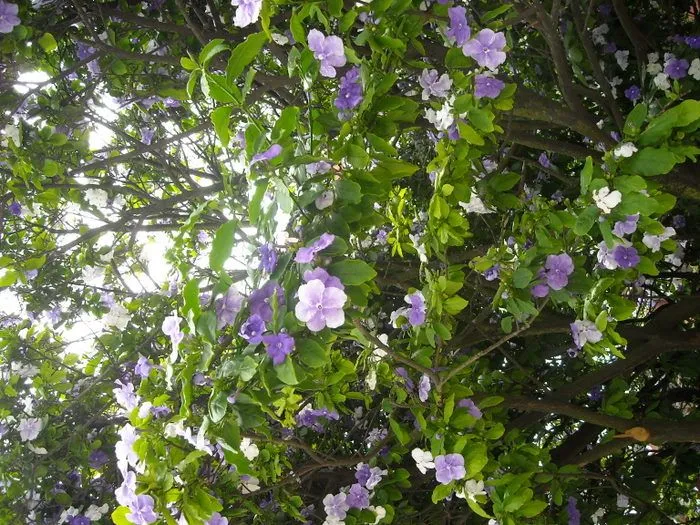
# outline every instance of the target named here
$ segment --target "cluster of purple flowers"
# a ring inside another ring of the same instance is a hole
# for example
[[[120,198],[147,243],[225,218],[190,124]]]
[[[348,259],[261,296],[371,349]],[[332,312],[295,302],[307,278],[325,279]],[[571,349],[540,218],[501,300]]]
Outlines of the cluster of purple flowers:
[[[532,287],[531,292],[534,297],[546,297],[549,293],[549,289],[560,290],[564,288],[568,283],[568,278],[574,270],[574,263],[570,256],[565,253],[557,255],[549,255],[546,260],[544,268],[540,269],[539,274],[539,279],[544,279],[545,283],[540,283]]]
[[[326,408],[317,409],[313,409],[310,405],[306,405],[295,417],[297,426],[310,428],[318,432],[323,432],[324,428],[319,418],[323,418],[327,420],[340,420],[340,415],[335,411],[331,411]]]
[[[339,85],[339,91],[334,103],[336,107],[343,112],[350,111],[357,107],[361,102],[363,98],[363,92],[360,74],[360,69],[357,67],[352,67],[341,79]]]

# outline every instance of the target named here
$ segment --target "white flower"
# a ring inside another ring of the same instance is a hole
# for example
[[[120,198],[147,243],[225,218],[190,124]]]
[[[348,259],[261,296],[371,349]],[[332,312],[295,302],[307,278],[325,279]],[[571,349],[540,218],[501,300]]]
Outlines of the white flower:
[[[436,112],[433,108],[426,109],[425,114],[428,121],[435,126],[438,131],[447,131],[454,122],[454,117],[452,113],[452,108],[449,102],[447,102]]]
[[[425,245],[420,242],[420,236],[413,234],[409,234],[409,237],[412,242],[414,247],[418,253],[420,261],[423,263],[427,263],[428,261]]]
[[[386,517],[386,511],[384,507],[380,506],[369,506],[368,509],[369,510],[375,513],[376,517],[373,525],[377,525],[380,521]]]
[[[608,33],[609,29],[607,24],[603,24],[591,30],[591,36],[594,43],[598,45],[605,45],[607,41],[604,35]]]
[[[663,90],[669,90],[671,86],[668,75],[664,73],[659,73],[654,77],[653,81],[657,88]]]
[[[106,503],[99,507],[92,503],[84,513],[85,517],[86,517],[92,521],[97,521],[101,519],[103,515],[109,512],[109,507]]]
[[[600,264],[605,268],[611,270],[617,269],[619,265],[615,259],[612,254],[612,250],[608,249],[607,245],[605,241],[601,241],[598,246],[599,248],[597,255],[597,259]]]
[[[4,128],[3,133],[6,138],[2,140],[2,146],[7,147],[9,146],[8,139],[12,139],[12,140],[17,147],[21,146],[21,142],[20,131],[19,127],[12,124],[7,124]]]
[[[106,191],[99,189],[90,188],[85,193],[85,198],[88,203],[98,208],[103,208],[107,206],[108,195]]]
[[[39,455],[44,455],[48,453],[47,449],[43,447],[35,447],[30,443],[27,444],[28,448],[33,452]]]
[[[630,142],[624,142],[616,147],[613,151],[614,158],[628,158],[635,154],[638,150],[634,144]]]
[[[650,64],[657,63],[659,60],[659,54],[656,52],[651,52],[653,53],[648,53],[647,56],[648,61]]]
[[[466,213],[485,214],[490,214],[496,211],[486,206],[481,198],[472,190],[469,202],[465,202],[459,201],[458,204],[464,209]]]
[[[259,448],[252,442],[250,438],[245,437],[241,440],[240,449],[244,456],[250,461],[254,460],[259,454]]]
[[[18,428],[20,435],[21,441],[32,441],[37,438],[42,428],[42,423],[41,419],[37,418],[28,418],[24,419],[20,419],[19,422]]]
[[[285,35],[277,33],[272,33],[271,35],[274,42],[279,45],[283,46],[289,43],[289,39]]]
[[[138,413],[138,417],[142,419],[146,417],[149,413],[152,406],[152,402],[147,401],[143,403],[139,409]]]
[[[621,201],[622,195],[618,190],[610,191],[609,187],[606,186],[598,190],[595,190],[591,193],[596,206],[606,214],[610,213],[612,209],[616,207]]]
[[[327,208],[333,204],[334,200],[334,193],[330,190],[326,190],[321,193],[315,200],[315,205],[318,210],[322,210]]]
[[[649,75],[656,75],[662,72],[663,68],[661,64],[657,63],[651,63],[646,66],[646,70]]]
[[[618,494],[616,504],[618,508],[627,508],[629,505],[629,497],[623,494]]]
[[[657,252],[660,250],[662,242],[670,238],[676,234],[675,228],[671,227],[666,227],[663,233],[659,235],[653,235],[645,233],[642,240],[643,244],[652,250],[652,252]]]
[[[617,62],[620,68],[624,71],[626,70],[628,66],[629,54],[629,50],[617,50],[614,55]]]
[[[481,495],[486,495],[484,488],[484,481],[467,480],[465,484],[464,490],[468,498],[474,500],[476,496]]]
[[[373,350],[371,354],[368,359],[371,363],[379,363],[387,355],[385,350],[376,346],[372,345]],[[377,339],[385,345],[389,344],[388,343],[388,334],[378,334]]]
[[[25,365],[14,361],[11,365],[11,370],[16,373],[22,378],[32,378],[38,374],[39,370],[36,366],[32,365]]]
[[[72,507],[72,506],[62,512],[59,518],[58,524],[65,522],[68,518],[75,516],[79,513],[79,509]]]
[[[412,456],[416,463],[416,466],[422,474],[426,474],[428,469],[434,469],[435,465],[433,461],[433,457],[430,451],[424,451],[418,448],[414,448],[411,453]]]
[[[593,523],[597,525],[599,523],[599,519],[603,517],[605,513],[605,509],[601,508],[599,508],[595,513],[591,515],[591,519]]]
[[[688,73],[691,76],[696,80],[700,80],[700,58],[696,58],[692,60]]]
[[[250,493],[258,491],[260,488],[259,484],[260,482],[258,478],[254,476],[246,476],[242,477],[238,487],[241,492],[246,493]]]
[[[130,319],[127,309],[120,304],[115,304],[107,314],[103,317],[104,323],[108,326],[112,326],[120,330],[124,330],[126,327]]]
[[[182,420],[175,423],[168,423],[165,427],[164,432],[164,436],[168,438],[173,438],[184,434],[184,425]]]
[[[501,523],[494,519],[490,519],[488,523],[488,525],[501,525],[499,524]]]

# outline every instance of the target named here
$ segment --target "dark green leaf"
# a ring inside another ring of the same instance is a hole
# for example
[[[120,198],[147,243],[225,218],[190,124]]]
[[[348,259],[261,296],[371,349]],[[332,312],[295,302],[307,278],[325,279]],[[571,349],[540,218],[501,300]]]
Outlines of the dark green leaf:
[[[365,262],[360,260],[347,259],[333,264],[328,268],[329,274],[336,276],[346,285],[358,285],[373,279],[377,274],[373,268]]]
[[[216,233],[213,241],[209,259],[210,267],[213,271],[218,272],[222,270],[225,263],[230,256],[235,240],[234,236],[238,222],[233,219],[220,226]]]

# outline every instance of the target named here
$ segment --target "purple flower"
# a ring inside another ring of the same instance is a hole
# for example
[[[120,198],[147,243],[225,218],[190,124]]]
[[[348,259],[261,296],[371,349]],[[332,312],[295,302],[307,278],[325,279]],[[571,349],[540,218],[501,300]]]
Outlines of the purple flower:
[[[262,0],[232,0],[232,5],[237,7],[237,8],[234,20],[234,25],[241,28],[245,27],[257,21],[261,12]]]
[[[200,372],[196,372],[192,378],[192,381],[194,385],[199,386],[210,386],[212,385],[212,381],[211,379]]]
[[[363,93],[360,75],[360,69],[357,67],[353,67],[341,78],[340,82],[338,95],[334,103],[337,109],[348,111],[353,109],[359,105],[363,98]],[[330,164],[324,163],[328,165],[328,169],[330,169]]]
[[[369,491],[358,483],[354,483],[350,488],[347,497],[346,502],[350,508],[364,509],[368,507],[370,502],[369,497]]]
[[[674,215],[672,219],[672,223],[674,228],[679,229],[684,228],[686,225],[686,218],[682,215]]]
[[[131,513],[126,514],[126,518],[136,525],[148,525],[156,521],[158,518],[153,509],[154,505],[154,501],[152,497],[148,495],[136,495],[131,501],[128,506]]]
[[[415,386],[408,373],[404,367],[396,367],[395,372],[399,377],[403,378],[406,385],[407,389],[412,390]]]
[[[700,35],[694,35],[696,36],[691,36],[685,37],[684,41],[687,45],[693,49],[700,49]]]
[[[19,202],[13,201],[8,207],[8,211],[14,216],[21,216],[22,210],[22,208]]]
[[[168,407],[164,405],[161,405],[157,406],[153,406],[149,409],[154,417],[157,418],[165,417],[171,413],[171,409]]]
[[[132,410],[138,406],[140,399],[134,390],[134,385],[130,382],[124,383],[120,380],[116,380],[115,384],[119,387],[112,390],[118,404],[128,411]]]
[[[366,486],[366,484],[369,479],[371,472],[369,465],[365,463],[359,463],[356,467],[355,477],[358,482],[361,486]]]
[[[365,487],[370,490],[374,489],[381,481],[383,476],[387,474],[387,470],[384,470],[378,467],[372,467],[370,470],[370,474],[365,484]]]
[[[318,162],[311,163],[306,165],[306,170],[309,175],[325,174],[330,170],[332,166],[329,162],[325,161],[316,161]],[[348,76],[347,73],[344,78]],[[341,78],[341,85],[343,81]]]
[[[315,241],[310,246],[299,249],[295,257],[295,261],[299,263],[308,263],[312,262],[316,254],[331,245],[335,238],[334,234],[324,233]]]
[[[418,388],[419,397],[420,401],[425,402],[427,401],[431,388],[430,378],[425,374],[420,377]]]
[[[602,399],[603,395],[603,390],[601,386],[602,385],[596,385],[587,394],[589,398],[593,401],[599,401]]]
[[[165,2],[165,0],[149,0],[149,4],[148,8],[150,12],[151,11],[157,10],[162,8]]]
[[[184,337],[184,333],[180,330],[179,326],[181,319],[177,315],[173,315],[165,318],[162,324],[162,330],[164,334],[169,336],[171,340],[171,344],[175,347],[182,341]]]
[[[689,67],[689,62],[685,59],[681,59],[673,58],[667,62],[665,66],[664,71],[670,78],[675,79],[681,79],[687,76],[687,74]]]
[[[340,417],[338,413],[334,411],[330,411],[326,408],[318,409],[314,409],[307,405],[295,416],[297,426],[311,428],[318,432],[323,432],[324,429],[318,420],[322,417],[328,420],[338,420]]]
[[[335,67],[343,67],[346,63],[343,42],[339,37],[333,35],[325,37],[323,33],[313,28],[308,35],[308,45],[313,53],[315,58],[320,61],[320,72],[322,76],[333,78],[336,76],[336,72]]]
[[[618,49],[617,45],[613,42],[608,42],[603,48],[603,52],[607,54],[614,54]]]
[[[105,451],[101,450],[95,450],[89,455],[88,459],[88,463],[92,469],[99,469],[109,461],[109,455]]]
[[[640,262],[640,258],[635,248],[631,246],[627,247],[622,245],[618,245],[613,249],[612,254],[614,259],[620,268],[626,269],[635,267]]]
[[[215,301],[215,309],[217,317],[217,328],[221,329],[234,323],[236,318],[242,307],[243,298],[233,286],[231,286],[223,297],[220,298]]]
[[[134,372],[138,375],[143,379],[148,377],[151,371],[154,367],[152,363],[145,357],[139,354],[139,358],[134,368]]]
[[[539,155],[538,159],[538,163],[544,168],[547,169],[551,169],[554,167],[553,166],[550,160],[545,152],[543,152]]]
[[[331,206],[335,200],[335,196],[332,190],[327,190],[320,193],[316,198],[314,202],[316,207],[319,211],[327,208]]]
[[[28,280],[32,280],[37,277],[38,273],[38,269],[33,269],[25,272],[25,276]]]
[[[632,234],[636,231],[638,222],[640,215],[639,213],[632,215],[628,215],[624,221],[617,221],[614,226],[612,232],[617,236],[622,238],[626,235]]]
[[[505,86],[504,82],[492,76],[484,74],[480,74],[475,76],[475,96],[478,98],[494,98],[498,97]]]
[[[582,349],[586,342],[598,343],[602,338],[602,333],[597,328],[594,323],[588,320],[576,320],[575,322],[570,324],[571,331],[573,340],[577,348]]]
[[[342,492],[334,496],[335,495],[328,494],[324,497],[323,502],[326,514],[330,517],[336,518],[339,520],[343,520],[347,515],[347,511],[349,510],[349,506],[346,501],[347,495]]]
[[[210,518],[206,521],[204,525],[228,525],[228,519],[224,517],[219,513],[218,512],[214,512]]]
[[[549,255],[546,260],[545,265],[545,276],[547,284],[549,287],[555,290],[562,290],[568,283],[568,277],[574,270],[574,265],[570,256],[565,253],[557,255]]]
[[[11,33],[14,27],[20,24],[21,21],[17,15],[19,8],[17,5],[0,0],[0,33]]]
[[[89,525],[91,524],[91,520],[85,516],[79,514],[69,518],[68,524],[71,525]]]
[[[290,353],[294,350],[295,342],[294,338],[285,333],[279,333],[281,334],[263,336],[262,339],[266,350],[272,361],[274,366],[282,364]]]
[[[531,288],[531,293],[534,297],[541,298],[546,297],[549,293],[549,287],[545,284],[541,283],[536,285]]]
[[[304,272],[303,277],[304,281],[308,283],[313,280],[319,280],[323,282],[324,286],[337,288],[344,291],[344,286],[339,278],[330,275],[325,269],[319,267],[312,270],[308,270]]]
[[[580,353],[579,349],[575,348],[576,347],[572,347],[567,349],[567,355],[571,358],[576,358],[579,354]]]
[[[471,34],[466,15],[466,9],[460,6],[458,7],[453,7],[448,9],[448,13],[450,21],[449,27],[446,33],[449,41],[460,47],[464,45],[470,38]]]
[[[272,298],[276,295],[278,308],[282,306],[286,303],[284,291],[280,285],[275,281],[271,280],[259,289],[251,293],[249,297],[249,307],[251,314],[255,314],[259,316],[266,322],[271,321],[273,316],[273,309],[271,303]]]
[[[251,167],[259,162],[268,161],[280,155],[282,151],[282,147],[277,144],[273,144],[265,151],[257,154],[253,156],[250,162]]]
[[[420,326],[425,323],[427,310],[426,307],[424,295],[419,291],[417,291],[412,294],[407,295],[403,298],[410,306],[408,313],[408,319],[410,324],[414,327]]]
[[[61,312],[60,307],[56,306],[47,312],[46,315],[50,322],[55,325],[61,321]]]
[[[276,266],[277,262],[277,254],[274,247],[273,243],[267,243],[259,247],[260,263],[259,268],[269,274],[273,272]]]
[[[244,322],[240,329],[239,335],[250,343],[256,345],[262,342],[262,334],[266,329],[265,322],[258,314],[253,314]]]
[[[444,98],[449,94],[449,90],[452,85],[452,81],[446,73],[438,77],[439,74],[437,70],[433,69],[432,70],[424,69],[419,78],[419,85],[423,88],[422,95],[422,100],[427,100],[432,96]]]
[[[462,48],[464,54],[476,60],[479,66],[488,68],[494,70],[505,61],[506,55],[502,50],[506,44],[505,35],[501,32],[496,33],[490,29],[486,28],[481,30],[475,38],[466,42]]]
[[[551,199],[557,203],[561,203],[562,202],[564,198],[564,194],[561,190],[557,190],[552,194]]]
[[[640,88],[636,85],[632,85],[624,91],[625,97],[633,103],[634,103],[641,98],[641,92]]]
[[[458,407],[467,409],[470,415],[477,419],[481,419],[483,414],[476,404],[470,398],[466,398],[459,401],[457,405]]]
[[[500,266],[501,265],[497,264],[487,269],[484,273],[484,278],[488,281],[493,281],[499,278],[500,274]]]
[[[568,525],[580,525],[580,513],[576,506],[578,500],[574,497],[569,497],[568,500],[567,510],[568,516]]]
[[[155,135],[155,130],[148,128],[141,128],[140,133],[141,131],[141,142],[147,145],[151,145],[153,139]]]
[[[346,294],[341,290],[332,286],[327,286],[320,279],[314,279],[299,287],[298,291],[299,301],[295,308],[296,317],[301,321],[307,324],[308,329],[316,333],[325,327],[334,328],[340,327],[345,321],[343,306],[347,298]]]
[[[447,484],[453,481],[462,479],[467,475],[464,466],[464,457],[460,454],[448,454],[437,456],[434,460],[436,472],[436,480],[442,484]]]
[[[377,231],[375,237],[376,241],[381,245],[383,245],[387,244],[388,233],[386,229],[382,228]]]

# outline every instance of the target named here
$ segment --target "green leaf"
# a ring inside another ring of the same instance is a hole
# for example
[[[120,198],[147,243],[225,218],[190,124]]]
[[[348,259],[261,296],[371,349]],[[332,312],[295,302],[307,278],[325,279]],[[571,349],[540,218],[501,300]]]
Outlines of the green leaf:
[[[501,404],[504,400],[504,398],[500,396],[489,396],[480,401],[479,401],[478,405],[481,409],[488,408]]]
[[[301,362],[311,368],[318,368],[322,367],[330,361],[330,358],[324,347],[312,339],[302,339],[297,341],[295,345]]]
[[[460,137],[463,138],[470,144],[481,146],[485,144],[484,138],[471,126],[464,122],[460,121],[458,122],[458,126]]]
[[[532,499],[533,493],[532,489],[525,487],[523,487],[514,494],[504,499],[504,509],[508,512],[513,512],[519,509],[528,501]]]
[[[493,518],[487,512],[483,510],[483,509],[478,502],[471,498],[467,497],[466,500],[469,507],[473,511],[478,515],[485,518]]]
[[[131,514],[131,510],[127,507],[123,506],[119,506],[112,512],[111,516],[112,522],[116,525],[133,525],[131,521],[129,521],[126,517],[127,514]]]
[[[228,46],[225,44],[223,39],[214,39],[207,44],[203,47],[199,54],[198,61],[201,66],[206,67],[211,60],[218,54],[228,49]]]
[[[468,305],[468,301],[459,296],[454,296],[445,300],[443,303],[444,310],[451,315],[456,315],[464,309]]]
[[[580,187],[581,195],[585,195],[592,179],[593,173],[593,162],[592,157],[588,156],[586,159],[584,167],[581,172],[580,177]]]
[[[492,177],[488,181],[488,185],[496,191],[506,191],[512,188],[520,181],[521,177],[518,173],[510,172],[498,174]]]
[[[261,203],[267,189],[268,185],[268,180],[257,181],[255,191],[251,198],[248,211],[250,220],[252,224],[257,224],[260,215]]]
[[[440,501],[445,499],[452,493],[453,489],[453,484],[451,483],[446,485],[440,484],[435,487],[432,493],[431,499],[434,504],[436,504]]]
[[[181,66],[186,70],[191,71],[195,70],[199,68],[198,64],[195,61],[188,57],[181,57],[180,62]]]
[[[201,79],[201,83],[202,91],[205,96],[222,103],[227,104],[241,104],[242,96],[237,86],[228,83],[226,79],[223,75],[205,73]]]
[[[488,133],[494,131],[493,120],[495,116],[491,111],[484,109],[473,109],[468,112],[468,117],[471,124],[473,124],[476,129]]]
[[[196,324],[196,332],[212,343],[216,343],[216,335],[217,319],[216,314],[212,311],[205,311],[200,316]]]
[[[45,52],[49,53],[57,49],[58,47],[57,43],[54,37],[51,33],[45,32],[38,40],[39,44]]]
[[[346,179],[341,179],[335,183],[335,191],[339,199],[353,204],[357,204],[361,202],[362,198],[361,186],[356,182]]]
[[[209,259],[210,267],[213,271],[218,272],[222,270],[225,263],[230,256],[235,240],[234,236],[238,222],[235,220],[231,220],[220,226],[216,233],[213,241]]]
[[[518,513],[523,516],[527,518],[531,518],[541,513],[548,505],[545,501],[539,500],[533,500],[526,503],[519,509]]]
[[[295,41],[300,43],[304,43],[307,41],[306,32],[303,25],[303,19],[301,15],[295,11],[294,11],[290,19],[290,31]]]
[[[192,279],[188,281],[183,290],[184,305],[183,308],[183,314],[185,314],[189,311],[191,311],[197,316],[201,311],[201,307],[199,297],[199,279]]]
[[[389,422],[390,426],[393,432],[396,436],[399,441],[402,445],[407,445],[411,441],[410,432],[394,419],[390,417]]]
[[[274,367],[275,372],[279,380],[288,385],[295,385],[299,383],[297,378],[295,369],[293,361],[288,356],[283,363],[279,365]]]
[[[645,147],[638,152],[632,157],[622,162],[626,170],[634,174],[638,173],[644,176],[654,176],[669,173],[679,160],[674,153],[664,148],[659,148]]]
[[[448,423],[454,411],[455,403],[454,399],[455,397],[454,393],[450,394],[445,402],[443,417],[443,422]]]
[[[280,142],[281,139],[291,134],[295,130],[299,117],[299,107],[295,106],[288,106],[282,111],[271,133],[271,142],[276,143]]]
[[[17,280],[19,276],[18,272],[14,270],[7,270],[0,278],[0,287],[8,287],[14,284]]]
[[[641,131],[641,127],[647,116],[648,108],[646,104],[640,103],[635,106],[626,119],[623,130],[624,134],[630,136],[635,136]]]
[[[229,106],[222,106],[224,107],[219,107],[213,110],[211,114],[211,118],[216,133],[223,146],[227,148],[230,138],[229,121],[233,108]]]
[[[596,205],[592,205],[587,208],[578,216],[575,224],[573,230],[577,235],[585,235],[590,230],[597,219],[599,215],[599,210]]]
[[[481,471],[488,462],[486,443],[477,443],[470,446],[465,456],[465,465],[467,468],[467,477],[472,478]]]
[[[381,180],[394,180],[410,176],[418,170],[418,166],[403,161],[391,159],[384,159],[376,166],[372,173]]]
[[[236,46],[232,52],[227,67],[226,76],[230,83],[237,78],[243,71],[254,59],[260,52],[265,43],[267,42],[268,38],[265,32],[260,32],[249,35],[246,40]]]
[[[337,277],[346,285],[359,285],[372,279],[378,274],[370,265],[363,261],[351,259],[346,259],[332,264],[328,269],[329,273]]]
[[[520,289],[527,287],[532,280],[534,275],[532,271],[525,267],[520,266],[513,274],[512,277],[513,282],[513,286]]]
[[[217,423],[223,419],[226,413],[228,406],[227,393],[220,391],[212,390],[208,405],[209,415],[210,418],[213,423]]]
[[[673,128],[678,127],[684,127],[700,119],[700,101],[696,100],[686,100],[678,105],[668,110],[651,120],[645,131],[639,137],[638,142],[640,146],[657,145],[671,136]]]

